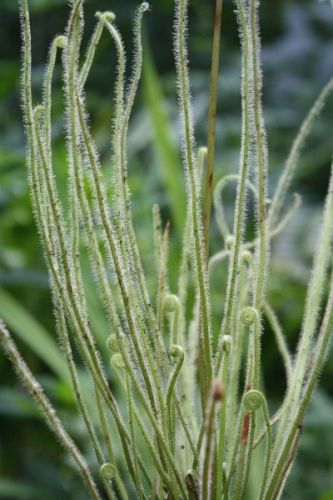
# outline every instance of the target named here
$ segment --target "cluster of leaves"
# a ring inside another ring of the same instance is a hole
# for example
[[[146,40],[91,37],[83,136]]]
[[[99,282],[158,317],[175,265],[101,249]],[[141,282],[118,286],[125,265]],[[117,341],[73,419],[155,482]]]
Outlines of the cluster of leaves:
[[[286,225],[299,202],[279,220],[281,207],[298,154],[314,118],[331,90],[331,81],[324,89],[307,118],[295,142],[267,216],[267,187],[265,183],[267,160],[260,96],[261,79],[255,3],[238,3],[239,21],[243,35],[243,131],[240,175],[224,178],[217,186],[215,201],[218,225],[225,240],[225,249],[212,258],[207,268],[206,261],[208,243],[202,232],[201,199],[201,174],[206,150],[194,150],[185,36],[186,28],[186,2],[178,3],[176,47],[180,100],[184,129],[184,161],[189,199],[178,294],[170,294],[167,280],[168,226],[162,234],[159,210],[154,208],[154,221],[158,276],[156,312],[152,308],[133,228],[127,179],[126,143],[128,122],[141,72],[140,18],[148,6],[143,3],[136,16],[136,48],[132,79],[125,95],[124,74],[124,51],[111,14],[101,14],[82,68],[78,70],[78,55],[81,33],[81,2],[75,2],[65,37],[57,37],[52,46],[44,87],[44,104],[33,109],[31,100],[29,26],[25,23],[25,100],[29,147],[29,170],[35,213],[52,281],[58,331],[69,367],[77,403],[94,447],[104,485],[109,496],[127,497],[126,488],[120,475],[104,412],[110,410],[119,434],[129,472],[138,495],[145,495],[146,487],[160,495],[162,486],[173,497],[220,497],[231,489],[235,498],[242,497],[246,488],[254,449],[266,435],[265,463],[260,496],[270,498],[281,490],[298,445],[299,429],[325,355],[331,326],[332,305],[329,297],[319,337],[313,342],[329,260],[332,199],[328,196],[319,251],[309,288],[307,312],[297,358],[292,362],[274,312],[263,299],[268,263],[268,241]],[[108,29],[116,44],[119,62],[116,89],[113,146],[114,169],[110,190],[103,182],[95,145],[88,128],[83,89],[103,27]],[[52,167],[50,125],[52,76],[58,47],[63,49],[66,87],[70,209],[66,216],[59,197]],[[127,407],[128,431],[123,422],[123,411],[118,407],[101,367],[87,309],[82,268],[86,254],[80,246],[81,228],[106,315],[115,333],[110,339],[112,373],[117,374]],[[266,401],[260,389],[260,343],[262,310],[270,322],[285,364],[289,389],[281,412],[270,420]],[[91,496],[99,496],[84,460],[58,420],[3,327],[3,341],[20,374],[37,399],[50,425],[78,465]],[[214,334],[210,308],[209,270],[223,258],[230,258],[224,315],[220,335]],[[93,380],[99,413],[101,437],[95,429],[89,414],[72,352],[73,347],[69,331],[75,335],[77,348]],[[257,207],[258,237],[254,242],[243,243],[246,186],[253,192]],[[233,232],[227,227],[219,194],[229,181],[238,181]],[[189,278],[197,285],[191,324],[185,319]],[[239,399],[239,380],[245,350],[248,358],[244,395]],[[256,411],[263,408],[265,427],[254,443]],[[247,179],[253,153],[257,155],[256,187]],[[141,458],[144,448],[150,451],[154,464]],[[251,330],[249,346],[245,349],[244,340],[247,327]],[[199,384],[195,375],[196,357],[200,359]],[[307,366],[313,348],[316,361],[312,367]],[[104,438],[108,461],[98,443]],[[23,1],[23,22],[28,20],[27,6]],[[153,482],[147,469],[157,468]],[[273,440],[272,427],[279,419],[278,428]],[[186,370],[181,371],[185,355]],[[238,415],[238,430],[233,434]],[[140,443],[138,429],[145,441]],[[201,406],[197,404],[199,387]],[[223,389],[219,380],[222,373]]]

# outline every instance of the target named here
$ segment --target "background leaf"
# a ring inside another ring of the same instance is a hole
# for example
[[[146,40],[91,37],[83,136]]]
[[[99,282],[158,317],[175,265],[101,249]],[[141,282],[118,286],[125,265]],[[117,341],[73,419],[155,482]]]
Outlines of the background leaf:
[[[58,346],[47,330],[27,311],[12,297],[2,289],[0,289],[0,315],[8,326],[11,331],[13,332],[31,348],[49,367],[60,379],[68,379],[69,376],[66,364]]]
[[[179,158],[179,154],[172,135],[172,129],[165,103],[160,80],[148,51],[146,50],[144,61],[144,76],[143,80],[144,92],[148,112],[150,116],[153,128],[153,141],[158,157],[161,173],[170,202],[170,209],[179,235],[181,235],[185,216],[185,199],[183,173],[183,169]]]

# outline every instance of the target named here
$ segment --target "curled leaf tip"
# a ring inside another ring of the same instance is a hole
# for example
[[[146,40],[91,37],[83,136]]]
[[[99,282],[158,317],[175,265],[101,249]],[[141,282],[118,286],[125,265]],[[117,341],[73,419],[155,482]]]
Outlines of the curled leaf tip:
[[[125,368],[125,365],[123,357],[120,353],[115,353],[111,358],[111,367],[114,369],[121,369]]]
[[[258,409],[262,406],[264,398],[263,394],[258,390],[251,389],[244,396],[244,405],[247,410],[254,411]]]
[[[106,21],[107,21],[111,23],[115,21],[116,19],[116,15],[111,11],[104,11],[106,12],[97,11],[95,14],[95,18],[96,16],[99,20]]]
[[[67,46],[67,41],[68,41],[66,36],[64,35],[60,35],[56,37],[55,42],[57,47],[61,49],[65,49]]]
[[[184,357],[184,350],[181,346],[177,345],[172,345],[169,351],[170,355],[171,356],[175,358],[177,357],[182,358]]]
[[[253,255],[250,251],[246,250],[241,253],[241,259],[248,264],[250,264],[251,263],[253,259]]]
[[[170,294],[166,296],[164,302],[164,310],[167,312],[173,312],[179,309],[180,304],[179,300],[177,296],[173,294]]]
[[[255,308],[249,306],[244,308],[241,314],[241,320],[244,325],[249,326],[253,324],[257,316],[257,312]]]
[[[146,12],[151,10],[151,7],[149,3],[148,2],[144,2],[141,4],[141,8],[143,12]]]
[[[40,104],[36,106],[33,111],[34,117],[35,120],[39,120],[45,109],[43,105],[41,104]]]
[[[222,341],[222,347],[224,351],[228,352],[230,350],[231,342],[231,336],[229,335],[224,335]]]
[[[120,350],[119,342],[116,334],[111,334],[107,340],[107,346],[109,350],[115,352],[119,352]]]
[[[110,463],[104,463],[100,468],[99,470],[100,474],[104,479],[111,480],[113,479],[116,473],[116,469],[114,465]]]

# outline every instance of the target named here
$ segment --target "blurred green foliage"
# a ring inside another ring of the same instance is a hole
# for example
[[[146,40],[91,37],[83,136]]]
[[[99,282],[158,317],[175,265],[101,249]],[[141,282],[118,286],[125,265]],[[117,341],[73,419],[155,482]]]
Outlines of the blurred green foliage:
[[[82,425],[76,414],[55,337],[47,275],[33,221],[24,165],[24,145],[19,96],[20,62],[20,43],[17,1],[0,0],[0,314],[7,320],[30,367],[36,373],[65,420],[66,425],[90,458],[92,450],[86,449]],[[151,208],[156,201],[161,205],[164,222],[170,219],[172,240],[170,266],[171,286],[176,283],[177,253],[185,204],[179,156],[178,123],[172,47],[173,0],[153,0],[151,13],[146,20],[146,56],[143,81],[130,130],[130,177],[138,236],[145,266],[149,274],[152,258]],[[333,73],[333,14],[328,2],[309,0],[272,0],[262,3],[263,62],[265,77],[264,100],[270,150],[270,183],[275,184],[295,132],[321,87]],[[33,404],[20,387],[7,360],[0,354],[0,498],[67,499],[85,498],[73,467],[41,420]],[[283,235],[274,240],[272,279],[268,293],[287,333],[290,346],[295,348],[301,320],[306,287],[318,228],[318,216],[327,186],[332,145],[332,98],[326,108],[318,119],[301,159],[292,189],[303,194],[304,204]],[[299,457],[287,486],[285,499],[313,499],[328,500],[333,498],[333,360],[331,355],[321,381],[322,390],[316,396],[305,424]],[[240,141],[239,46],[232,2],[225,2],[217,134],[216,178],[237,169]],[[190,48],[194,105],[198,145],[205,145],[213,1],[192,0]],[[88,99],[93,118],[93,127],[106,169],[108,165],[115,55],[107,36],[103,36],[94,69],[87,85]],[[49,44],[53,36],[63,31],[68,9],[67,0],[31,0],[33,48],[33,82],[37,92],[40,87]],[[131,21],[137,0],[86,0],[87,33],[93,30],[95,10],[114,9],[131,60]],[[263,338],[265,378],[273,407],[284,389],[283,368],[271,338]],[[57,90],[54,102],[54,141],[58,183],[65,198],[66,188],[64,181],[66,164],[62,133],[61,73],[59,68],[56,79]],[[108,327],[100,311],[92,282],[87,288],[90,308],[99,345],[103,346]],[[219,293],[219,282],[225,275],[222,265],[213,280],[216,293],[213,300],[216,314],[220,316],[222,301]],[[221,241],[213,223],[212,249],[219,250]],[[227,194],[227,206],[231,215],[234,192]]]

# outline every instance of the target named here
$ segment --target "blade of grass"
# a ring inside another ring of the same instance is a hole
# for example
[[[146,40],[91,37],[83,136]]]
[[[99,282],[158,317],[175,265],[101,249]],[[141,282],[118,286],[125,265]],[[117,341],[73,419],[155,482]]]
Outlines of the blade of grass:
[[[143,71],[143,87],[146,104],[151,120],[154,132],[154,143],[157,153],[163,181],[170,200],[170,208],[175,226],[179,235],[182,235],[182,230],[185,218],[185,195],[182,169],[177,150],[172,137],[170,120],[166,108],[161,83],[149,52],[146,49]]]
[[[27,310],[23,307],[7,292],[0,288],[0,315],[16,335],[53,371],[56,376],[63,380],[68,381],[69,377],[67,366],[62,356],[59,348],[56,342],[48,331],[37,321],[30,314]]]

